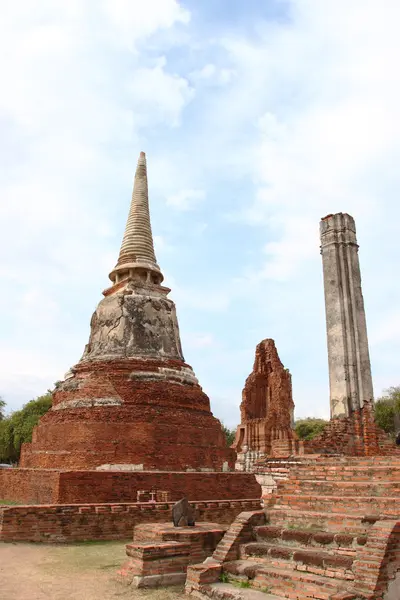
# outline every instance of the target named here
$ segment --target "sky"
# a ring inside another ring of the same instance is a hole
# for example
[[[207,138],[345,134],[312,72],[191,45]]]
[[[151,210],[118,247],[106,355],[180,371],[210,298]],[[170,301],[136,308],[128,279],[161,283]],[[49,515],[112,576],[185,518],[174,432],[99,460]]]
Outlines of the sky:
[[[398,0],[169,0],[0,0],[0,280],[0,393],[11,411],[48,390],[80,359],[89,335],[89,323],[118,255],[128,211],[138,154],[143,150],[147,157],[151,215],[157,258],[176,304],[185,358],[193,367],[217,417],[231,428],[238,423],[242,387],[253,366],[255,345],[265,338],[274,338],[282,362],[292,373],[296,417],[329,417],[329,389],[321,258],[319,248],[319,220],[328,213],[349,212],[356,220],[375,394],[400,383],[400,239],[400,107],[399,37],[400,7]]]

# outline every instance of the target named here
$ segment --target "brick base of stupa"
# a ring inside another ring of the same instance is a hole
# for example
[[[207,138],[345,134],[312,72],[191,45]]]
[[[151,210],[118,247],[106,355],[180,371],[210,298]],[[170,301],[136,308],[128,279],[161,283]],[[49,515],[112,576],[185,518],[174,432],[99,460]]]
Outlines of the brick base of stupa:
[[[190,367],[179,360],[124,359],[120,360],[82,362],[72,369],[71,376],[58,385],[53,395],[53,406],[35,428],[31,444],[24,444],[21,455],[20,466],[32,468],[85,469],[95,469],[103,465],[130,465],[132,469],[184,471],[192,469],[229,470],[234,468],[235,452],[227,446],[220,422],[211,414],[209,399],[198,384]]]

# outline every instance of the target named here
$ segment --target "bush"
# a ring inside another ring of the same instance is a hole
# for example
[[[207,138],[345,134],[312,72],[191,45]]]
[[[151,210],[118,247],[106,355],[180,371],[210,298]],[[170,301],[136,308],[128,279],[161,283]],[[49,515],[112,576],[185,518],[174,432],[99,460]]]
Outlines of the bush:
[[[310,418],[300,419],[295,422],[295,431],[299,439],[306,440],[310,440],[320,434],[328,423],[329,422],[323,419],[308,417]]]
[[[230,429],[224,425],[222,423],[222,428],[225,435],[227,445],[228,445],[229,448],[233,443],[235,439],[236,435],[236,429]]]
[[[0,462],[18,462],[22,443],[31,441],[33,429],[38,422],[40,417],[44,415],[49,409],[52,403],[52,396],[50,391],[48,393],[28,402],[21,410],[13,412],[10,416],[3,418],[0,422]]]
[[[375,420],[378,426],[385,431],[385,432],[394,436],[400,429],[400,386],[396,386],[385,390],[384,395],[375,402]]]

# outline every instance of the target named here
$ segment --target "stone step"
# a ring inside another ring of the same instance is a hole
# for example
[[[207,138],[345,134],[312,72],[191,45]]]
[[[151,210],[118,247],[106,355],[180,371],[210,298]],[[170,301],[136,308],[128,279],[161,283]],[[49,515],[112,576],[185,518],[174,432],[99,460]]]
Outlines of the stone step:
[[[267,593],[253,589],[242,589],[228,583],[216,583],[206,586],[206,587],[201,595],[197,591],[196,596],[198,598],[211,598],[215,600],[285,600],[283,596],[278,596],[274,594]]]
[[[285,569],[289,568],[293,568],[299,571],[309,572],[328,577],[349,581],[354,581],[354,575],[351,569],[355,555],[355,550],[352,555],[340,554],[340,550],[335,552],[322,551],[318,548],[308,548],[283,545],[274,545],[257,542],[252,542],[241,546],[241,559],[266,559],[267,565]]]
[[[274,508],[280,506],[287,509],[302,510],[306,511],[311,510],[336,513],[344,513],[362,516],[368,514],[379,514],[394,519],[400,517],[399,496],[382,497],[376,496],[346,496],[346,497],[334,495],[324,496],[326,495],[287,494],[283,493],[276,496],[273,504]]]
[[[307,529],[313,529],[317,531],[321,531],[343,533],[348,533],[354,535],[363,535],[367,534],[372,525],[377,521],[386,518],[378,514],[366,513],[362,516],[358,515],[351,515],[347,513],[332,513],[332,511],[295,510],[281,506],[276,506],[269,509],[267,513],[269,525],[285,528],[303,529],[307,523]]]
[[[228,577],[239,582],[247,582],[250,586],[263,591],[295,600],[306,600],[310,599],[327,600],[333,600],[339,598],[338,594],[349,591],[348,595],[344,596],[345,600],[352,600],[358,597],[351,593],[351,583],[333,578],[288,567],[275,566],[271,561],[264,561],[257,564],[251,561],[240,560],[222,564],[223,571]]]
[[[367,540],[367,533],[355,534],[339,532],[331,532],[313,527],[304,527],[304,518],[301,526],[294,526],[291,528],[267,525],[254,528],[254,532],[258,542],[275,543],[286,546],[290,546],[295,548],[304,547],[322,548],[332,550],[340,549],[342,552],[346,551],[350,555],[356,552],[360,547],[364,546]]]
[[[297,480],[289,479],[279,484],[277,494],[315,494],[327,496],[331,495],[338,496],[372,496],[376,497],[395,496],[400,496],[400,481],[383,481],[375,482],[374,480],[370,481],[338,481],[315,480],[311,479]]]
[[[295,480],[302,479],[308,480],[311,479],[315,480],[350,481],[400,481],[400,464],[387,465],[369,466],[362,465],[344,466],[318,466],[299,468],[297,467],[290,469],[290,478]]]

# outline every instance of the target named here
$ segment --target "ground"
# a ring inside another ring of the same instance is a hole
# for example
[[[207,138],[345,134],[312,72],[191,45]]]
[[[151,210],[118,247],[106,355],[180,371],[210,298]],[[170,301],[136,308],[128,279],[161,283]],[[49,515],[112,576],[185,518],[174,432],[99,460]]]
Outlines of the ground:
[[[182,588],[168,588],[157,590],[136,590],[119,582],[116,573],[125,559],[125,542],[102,542],[62,545],[48,545],[13,543],[0,543],[0,600],[74,600],[127,600],[181,600],[185,598]]]

